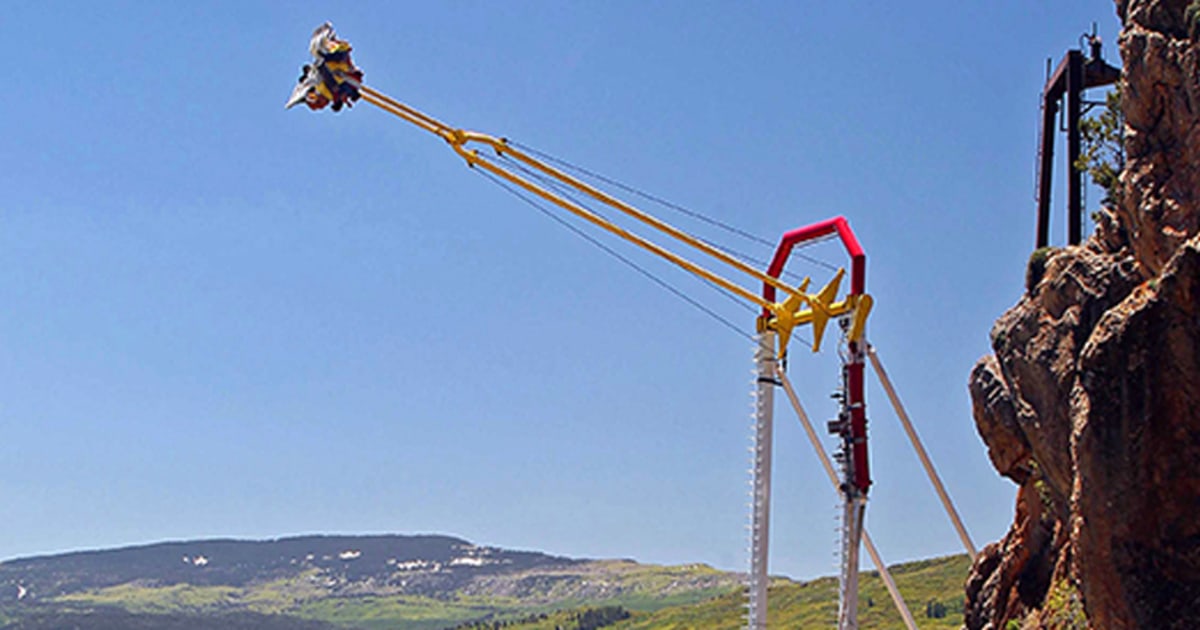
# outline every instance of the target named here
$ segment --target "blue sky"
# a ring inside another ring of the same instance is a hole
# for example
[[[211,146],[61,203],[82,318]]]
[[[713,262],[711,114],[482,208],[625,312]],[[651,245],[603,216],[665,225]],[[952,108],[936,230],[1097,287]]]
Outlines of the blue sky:
[[[973,363],[988,350],[989,325],[1019,297],[1034,232],[1033,177],[1038,98],[1048,56],[1056,60],[1097,20],[1111,62],[1118,24],[1108,1],[910,3],[458,2],[426,3],[10,3],[0,30],[9,49],[22,51],[0,112],[0,436],[0,558],[192,537],[267,537],[310,532],[441,532],[486,544],[572,555],[745,568],[752,355],[750,343],[471,172],[441,141],[364,104],[340,115],[283,109],[315,25],[329,19],[352,44],[368,84],[456,125],[508,136],[774,241],[784,231],[836,215],[847,216],[869,255],[868,288],[877,301],[868,330],[979,545],[1001,537],[1011,519],[1014,487],[994,473],[972,423],[965,380]],[[867,524],[888,562],[960,551],[955,537],[872,376],[868,396],[875,480]],[[836,499],[789,409],[779,405],[771,571],[800,578],[834,572]],[[794,350],[790,375],[816,421],[832,417],[837,358]],[[751,332],[754,317],[674,269],[605,239],[617,249]],[[662,218],[764,257],[770,252],[649,205]],[[829,271],[796,259],[789,268],[824,284]],[[825,243],[808,253],[843,264],[837,246]],[[1054,240],[1062,239],[1062,202],[1056,201]]]

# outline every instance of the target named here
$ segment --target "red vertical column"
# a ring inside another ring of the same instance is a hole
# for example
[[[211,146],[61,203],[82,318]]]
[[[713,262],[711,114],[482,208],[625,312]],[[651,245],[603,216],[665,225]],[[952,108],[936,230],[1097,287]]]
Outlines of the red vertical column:
[[[867,443],[867,420],[865,410],[864,377],[864,353],[858,342],[850,342],[848,354],[844,368],[846,375],[846,404],[849,414],[850,428],[851,471],[853,475],[852,484],[862,495],[866,494],[871,484]]]

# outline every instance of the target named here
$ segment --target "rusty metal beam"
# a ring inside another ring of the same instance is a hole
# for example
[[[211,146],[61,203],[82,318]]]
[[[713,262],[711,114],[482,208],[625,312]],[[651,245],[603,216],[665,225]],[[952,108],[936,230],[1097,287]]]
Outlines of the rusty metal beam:
[[[1066,112],[1068,128],[1067,135],[1068,191],[1067,189],[1068,245],[1078,245],[1082,239],[1082,171],[1076,167],[1081,153],[1080,119],[1082,115],[1082,99],[1084,72],[1083,56],[1080,50],[1070,50],[1067,55],[1067,67]]]
[[[1049,241],[1051,190],[1053,171],[1053,159],[1056,130],[1056,120],[1058,112],[1058,99],[1053,97],[1048,89],[1043,93],[1040,137],[1041,143],[1039,153],[1038,176],[1036,248],[1048,247]]]
[[[1081,154],[1080,122],[1082,115],[1083,91],[1090,88],[1111,85],[1120,78],[1120,69],[1110,66],[1100,58],[1099,41],[1093,34],[1091,41],[1091,58],[1085,60],[1082,50],[1069,50],[1049,76],[1043,89],[1041,105],[1042,111],[1038,162],[1036,248],[1049,246],[1051,190],[1052,186],[1055,136],[1057,132],[1056,118],[1059,112],[1060,102],[1065,106],[1067,123],[1067,243],[1075,246],[1082,241],[1082,199],[1083,185],[1082,172],[1074,167]]]

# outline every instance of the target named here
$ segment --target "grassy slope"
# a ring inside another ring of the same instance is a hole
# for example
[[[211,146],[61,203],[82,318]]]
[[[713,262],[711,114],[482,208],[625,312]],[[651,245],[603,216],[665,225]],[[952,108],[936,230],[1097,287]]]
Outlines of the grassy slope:
[[[920,628],[959,628],[962,623],[961,605],[963,596],[963,583],[971,562],[965,555],[902,564],[891,568],[893,576]],[[836,625],[836,578],[824,578],[804,583],[778,581],[769,592],[768,626],[772,628],[828,628]],[[745,598],[742,592],[723,595],[697,604],[676,606],[649,613],[634,613],[631,619],[609,626],[614,630],[739,630],[744,627]],[[903,623],[877,573],[871,572],[862,576],[859,621],[862,630],[904,628]],[[509,627],[521,630],[553,630],[557,627],[574,628],[567,622],[571,613],[559,613],[546,619]],[[926,603],[933,601],[945,604],[947,611],[945,618],[933,619],[925,615]]]
[[[133,583],[74,593],[55,598],[52,602],[65,607],[92,606],[114,606],[134,613],[211,615],[241,611],[274,615],[284,615],[333,623],[341,627],[365,630],[435,630],[478,619],[512,619],[529,615],[596,605],[620,605],[631,610],[654,611],[669,606],[690,604],[731,592],[735,587],[734,577],[703,565],[667,566],[641,565],[626,561],[599,561],[568,569],[531,572],[546,575],[562,573],[576,575],[593,589],[588,597],[550,580],[545,589],[524,593],[522,598],[459,594],[444,598],[358,593],[349,595],[330,592],[320,587],[315,570],[290,578],[256,584],[248,587],[176,585],[150,586]]]
[[[240,589],[229,587],[203,587],[184,585],[165,587],[144,587],[125,585],[57,597],[55,602],[67,606],[91,605],[96,606],[114,606],[133,613],[211,615],[240,611],[289,616],[325,621],[342,627],[366,630],[399,628],[405,630],[432,630],[492,614],[513,614],[524,609],[519,602],[478,598],[458,598],[446,600],[412,596],[373,596],[298,598],[277,583],[269,583],[262,588]]]
[[[457,599],[444,601],[417,597],[369,597],[333,598],[310,602],[289,613],[300,617],[324,621],[343,627],[370,630],[400,629],[407,630],[436,630],[507,609],[482,600],[476,601]]]
[[[171,613],[204,614],[216,612],[228,607],[225,603],[240,590],[232,587],[177,585],[166,587],[147,587],[125,584],[104,589],[70,594],[55,598],[56,602],[71,605],[117,606],[134,613],[166,614]]]
[[[630,588],[612,596],[582,601],[461,596],[443,599],[409,596],[330,596],[313,587],[307,576],[256,585],[248,589],[191,586],[151,587],[125,585],[64,596],[57,600],[64,605],[112,605],[140,613],[208,615],[239,610],[270,614],[282,614],[329,622],[344,628],[420,630],[437,630],[475,619],[511,619],[547,612],[547,619],[507,626],[524,630],[552,630],[556,627],[573,627],[565,622],[582,608],[617,604],[633,612],[633,617],[610,627],[615,630],[674,629],[740,630],[744,623],[744,596],[740,589],[716,588],[661,595],[673,581],[714,571],[706,567],[655,567],[629,564],[597,567],[594,577]],[[965,555],[902,564],[891,570],[920,628],[958,628],[961,624],[962,585],[970,564]],[[770,591],[769,625],[773,628],[830,627],[836,624],[836,579],[824,578],[804,583],[776,580]],[[876,573],[864,573],[860,590],[860,626],[865,629],[904,627]],[[925,616],[926,602],[941,602],[949,614],[936,620]]]

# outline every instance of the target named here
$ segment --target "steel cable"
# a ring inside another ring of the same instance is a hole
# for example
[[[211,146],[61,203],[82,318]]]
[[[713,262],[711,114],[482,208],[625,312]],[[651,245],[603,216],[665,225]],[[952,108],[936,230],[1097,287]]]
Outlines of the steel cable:
[[[557,193],[564,198],[581,207],[611,222],[611,219],[575,194],[577,191],[557,180],[524,165],[501,154],[503,163]],[[756,309],[723,288],[703,278],[697,278],[708,286],[733,303],[753,314],[758,313]]]
[[[504,139],[511,145],[521,150],[537,156],[542,159],[605,183],[637,196],[705,223],[765,246],[774,247],[775,243],[742,229],[704,214],[601,174],[521,143],[508,139]],[[792,255],[813,264],[836,272],[838,267],[823,260],[794,251]],[[753,261],[757,264],[766,264],[761,261]],[[736,253],[727,249],[727,253]]]
[[[625,264],[664,289],[717,321],[737,334],[754,342],[754,337],[732,322],[665,281],[627,257],[621,254],[549,210],[531,198],[494,175],[482,170],[478,170],[484,177],[532,207],[561,226]]]

